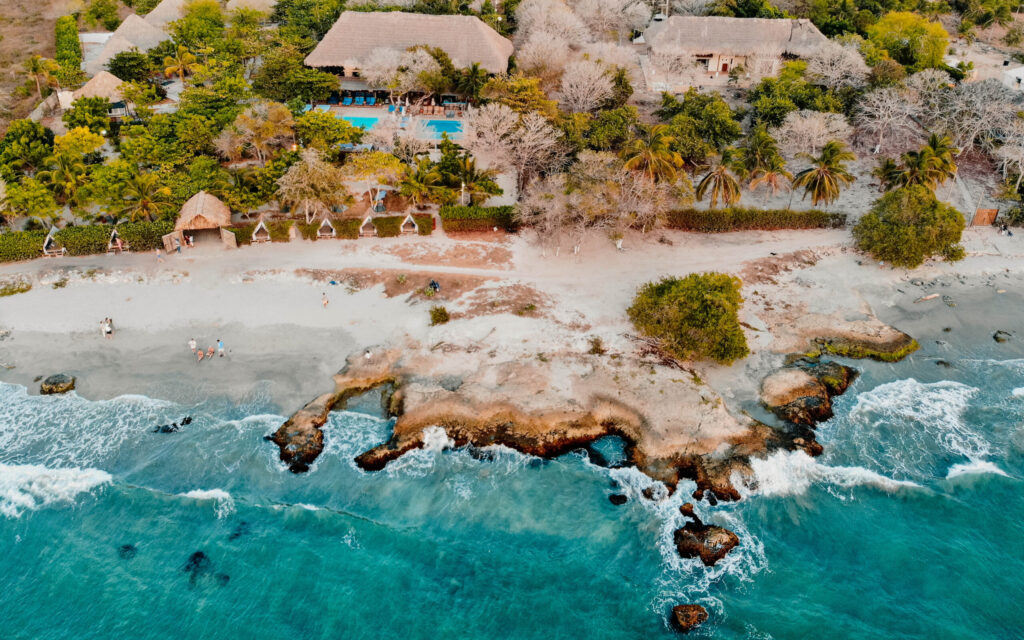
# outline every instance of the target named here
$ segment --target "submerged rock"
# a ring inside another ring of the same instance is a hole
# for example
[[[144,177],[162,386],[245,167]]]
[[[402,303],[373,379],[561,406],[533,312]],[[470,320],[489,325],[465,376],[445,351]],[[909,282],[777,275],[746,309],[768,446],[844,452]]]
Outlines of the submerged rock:
[[[203,551],[197,551],[192,553],[186,563],[181,570],[190,574],[189,579],[191,584],[195,585],[198,579],[211,571],[213,564]]]
[[[76,381],[75,377],[62,373],[49,376],[42,381],[40,388],[40,393],[45,395],[54,394],[60,394],[65,393],[74,389]]]
[[[993,335],[993,339],[998,343],[1004,343],[1010,340],[1011,336],[1009,332],[1002,330],[997,330]]]
[[[856,370],[834,362],[807,358],[799,358],[783,368],[771,374],[762,381],[761,398],[763,405],[781,419],[797,425],[813,425],[828,419],[833,416],[831,398],[845,392],[856,376]]]
[[[609,496],[609,501],[614,505],[619,506],[625,504],[628,500],[628,496],[621,494],[613,494]]]
[[[118,552],[120,558],[125,560],[129,560],[135,557],[137,550],[135,546],[131,544],[124,544],[119,547]]]
[[[706,525],[693,512],[692,505],[683,505],[680,511],[689,516],[692,520],[682,527],[674,532],[674,540],[679,555],[684,558],[700,558],[705,566],[712,566],[728,554],[733,548],[739,544],[739,538],[734,532],[716,525]]]
[[[707,621],[709,616],[705,608],[699,605],[691,604],[673,606],[671,618],[672,625],[679,631],[686,633]]]

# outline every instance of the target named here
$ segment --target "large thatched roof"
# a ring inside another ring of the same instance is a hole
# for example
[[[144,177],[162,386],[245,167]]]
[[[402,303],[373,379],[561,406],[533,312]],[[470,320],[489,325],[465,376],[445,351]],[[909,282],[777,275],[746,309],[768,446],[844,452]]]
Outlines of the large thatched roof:
[[[654,52],[687,51],[696,55],[705,54],[720,54],[740,56],[748,56],[764,51],[777,50],[781,53],[802,57],[810,56],[829,40],[808,20],[683,16],[672,16],[665,20],[653,23],[644,33],[644,39]]]
[[[155,47],[161,42],[169,38],[162,28],[155,26],[136,14],[131,14],[122,22],[107,41],[97,56],[86,64],[86,72],[91,75],[96,73],[105,68],[110,59],[120,53],[134,49],[145,52]]]
[[[231,225],[231,211],[221,200],[205,191],[200,191],[187,201],[182,208],[175,226],[175,231],[207,229],[214,229]]]
[[[112,74],[106,71],[100,71],[84,85],[72,93],[72,102],[80,98],[93,97],[107,98],[112,103],[123,101],[120,88],[122,81]]]
[[[169,23],[182,17],[184,6],[188,0],[162,0],[156,7],[145,16],[145,21],[154,26],[161,28],[165,28]]]
[[[433,15],[398,12],[359,12],[347,11],[342,14],[313,51],[304,60],[310,67],[339,67],[358,68],[363,60],[376,48],[390,48],[402,51],[418,44],[441,48],[449,55],[456,67],[463,67],[475,62],[492,74],[507,72],[509,56],[513,53],[513,44],[475,16],[453,15]]]

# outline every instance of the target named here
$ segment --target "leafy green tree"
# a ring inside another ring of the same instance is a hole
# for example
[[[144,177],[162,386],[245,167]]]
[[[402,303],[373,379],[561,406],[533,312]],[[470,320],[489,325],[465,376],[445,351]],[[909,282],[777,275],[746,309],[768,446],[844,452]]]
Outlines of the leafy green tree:
[[[652,182],[665,181],[671,183],[676,181],[678,169],[682,168],[684,163],[680,154],[671,148],[673,140],[666,125],[654,125],[648,129],[645,136],[638,136],[625,145],[621,153],[626,169],[639,172],[648,177]]]
[[[275,5],[271,20],[279,24],[283,35],[295,41],[304,41],[310,50],[315,43],[320,41],[338,18],[345,7],[345,0],[281,0]]]
[[[777,78],[765,78],[750,90],[748,100],[752,107],[754,121],[772,127],[781,125],[788,113],[801,109],[828,112],[843,113],[845,106],[844,102],[831,90],[824,89],[809,82],[805,77],[807,64],[803,61],[786,63]]]
[[[82,97],[74,101],[71,108],[63,113],[62,120],[68,129],[73,129],[79,127],[84,127],[95,133],[103,135],[110,130],[110,119],[108,115],[110,103],[106,97]]]
[[[118,13],[118,3],[114,0],[90,0],[83,15],[86,22],[93,26],[99,26],[108,31],[113,31],[118,27],[120,20]]]
[[[80,159],[99,150],[105,142],[105,138],[84,127],[77,127],[60,136],[54,137],[54,155],[62,155],[72,158]]]
[[[549,99],[541,87],[539,78],[516,75],[506,78],[500,77],[490,78],[481,91],[481,95],[484,99],[505,104],[518,113],[523,114],[531,112],[538,112],[552,120],[557,114],[557,102]]]
[[[833,140],[825,144],[820,155],[816,157],[806,154],[798,154],[811,162],[812,166],[797,173],[793,180],[793,188],[804,188],[804,197],[810,195],[815,206],[820,202],[829,204],[838,198],[842,187],[853,183],[855,178],[846,167],[846,163],[856,159],[855,155],[846,149],[845,143]]]
[[[711,6],[709,14],[715,16],[746,18],[768,18],[775,19],[788,17],[785,13],[773,5],[767,0],[716,0]]]
[[[869,253],[875,258],[901,267],[914,268],[930,257],[940,255],[951,261],[963,258],[964,250],[959,244],[965,224],[964,216],[954,208],[939,201],[931,191],[924,186],[914,185],[894,190],[885,194],[875,203],[870,212],[862,217],[852,231],[858,248]]]
[[[163,60],[163,64],[164,74],[168,77],[174,77],[176,74],[183,82],[186,75],[192,74],[198,69],[199,65],[197,58],[184,45],[178,44],[173,54],[166,56]]]
[[[12,121],[0,142],[0,166],[5,169],[4,179],[10,182],[14,177],[12,173],[19,172],[31,175],[44,164],[46,159],[52,154],[54,137],[53,132],[38,123],[28,119],[20,119]]]
[[[681,128],[690,127],[709,145],[716,151],[730,145],[742,136],[742,128],[730,107],[718,93],[708,94],[701,94],[693,88],[689,88],[681,100],[668,93],[662,93],[662,104],[656,114],[664,120],[670,120]],[[688,117],[692,122],[677,120],[678,115]]]
[[[331,114],[314,110],[305,113],[296,118],[294,128],[295,136],[301,145],[318,149],[322,154],[329,157],[335,154],[340,144],[359,143],[363,136],[363,130],[352,125],[345,119],[336,117]]]
[[[426,202],[437,199],[445,189],[442,184],[443,179],[435,164],[425,157],[419,159],[414,167],[404,175],[399,185],[399,193],[410,200],[416,208],[422,207]]]
[[[647,283],[640,288],[627,312],[632,323],[641,334],[656,339],[668,354],[684,360],[700,360],[709,359],[722,364],[729,364],[750,354],[739,319],[738,312],[743,301],[740,292],[741,283],[738,278],[720,273],[689,274],[683,278],[665,278],[658,282]]]
[[[141,173],[133,176],[124,186],[121,192],[122,206],[118,212],[119,216],[127,218],[130,222],[135,222],[141,219],[151,221],[172,213],[175,209],[170,189],[160,184],[160,176],[155,173]]]
[[[280,102],[286,102],[293,98],[299,98],[307,102],[323,100],[340,87],[336,76],[319,70],[305,67],[303,63],[304,55],[299,49],[291,45],[283,45],[266,52],[263,56],[262,63],[253,76],[253,89],[256,94],[268,99]]]
[[[607,99],[601,106],[602,109],[619,109],[625,107],[627,102],[634,92],[627,69],[620,67],[615,67],[611,73],[612,81],[612,96]]]
[[[927,68],[936,68],[942,65],[944,55],[948,46],[948,34],[939,22],[930,22],[923,16],[907,11],[889,12],[867,30],[869,41],[888,53],[889,57],[915,71]]]
[[[184,5],[182,17],[169,25],[169,30],[175,42],[187,49],[199,49],[205,47],[214,47],[224,38],[225,18],[221,5],[215,0],[191,0]]]
[[[43,183],[33,178],[24,178],[20,182],[7,185],[5,197],[3,202],[6,209],[16,215],[33,217],[45,222],[52,222],[60,216],[57,204],[52,193]]]
[[[58,154],[48,159],[48,168],[39,172],[36,177],[41,182],[49,187],[60,203],[68,205],[74,208],[83,204],[81,196],[83,187],[87,178],[87,169],[85,163],[79,158],[64,154]]]
[[[698,200],[703,200],[706,194],[710,197],[710,208],[716,208],[720,199],[724,205],[733,205],[741,199],[741,189],[737,173],[743,171],[743,166],[735,149],[727,146],[709,167],[708,172],[697,185],[695,193]]]
[[[86,199],[100,205],[104,211],[115,214],[121,206],[121,195],[125,185],[136,173],[136,167],[124,159],[116,158],[94,168],[90,173],[89,180],[84,187]]]
[[[35,84],[38,99],[42,100],[42,87],[56,84],[57,80],[55,75],[59,67],[56,61],[36,55],[32,55],[24,64],[25,73]]]
[[[148,55],[133,49],[118,53],[107,62],[107,70],[113,75],[126,82],[141,82],[149,79],[155,70]]]
[[[639,125],[639,117],[636,108],[631,106],[626,106],[614,109],[602,110],[594,114],[586,113],[564,114],[560,123],[562,129],[567,139],[579,150],[589,149],[597,151],[617,151],[632,138],[633,132]]]

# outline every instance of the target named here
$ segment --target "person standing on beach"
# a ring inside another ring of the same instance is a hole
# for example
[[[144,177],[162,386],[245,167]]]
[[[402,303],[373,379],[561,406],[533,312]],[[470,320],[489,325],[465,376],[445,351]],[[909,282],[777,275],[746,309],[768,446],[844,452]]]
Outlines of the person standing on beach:
[[[193,354],[195,354],[197,349],[197,343],[195,339],[191,338],[188,343],[188,345],[191,350]]]
[[[222,340],[218,338],[217,343],[217,350],[219,357],[224,357],[224,351],[225,353],[224,344]]]
[[[329,302],[325,292],[323,293],[322,294],[322,306],[324,310],[327,310]]]
[[[156,258],[158,263],[163,263],[164,261],[161,250],[162,249],[158,248],[156,250]]]
[[[181,255],[181,244],[180,240],[176,237],[173,238],[175,249],[177,254]]]

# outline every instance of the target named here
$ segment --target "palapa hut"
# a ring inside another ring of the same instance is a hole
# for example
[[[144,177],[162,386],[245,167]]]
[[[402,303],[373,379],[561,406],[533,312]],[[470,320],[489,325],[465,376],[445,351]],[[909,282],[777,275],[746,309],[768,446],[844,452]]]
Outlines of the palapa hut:
[[[251,242],[254,244],[258,244],[271,241],[271,238],[269,230],[262,217],[261,217],[253,231],[251,238]]]
[[[372,221],[372,216],[367,216],[364,220],[362,224],[359,229],[359,237],[372,237],[376,236],[376,228]]]
[[[75,101],[81,98],[105,98],[111,103],[107,114],[109,118],[118,119],[125,117],[128,112],[127,105],[124,101],[121,91],[122,80],[107,71],[101,71],[75,92],[62,91],[58,96],[58,102],[61,108],[65,110],[72,108]]]
[[[783,58],[807,58],[828,43],[828,39],[807,19],[774,19],[695,16],[673,16],[663,20],[654,20],[642,36],[649,47],[651,64],[658,70],[677,65],[682,69],[695,69],[713,77],[742,66],[748,74],[760,77],[776,73]]]
[[[335,238],[337,234],[335,227],[328,217],[324,217],[318,229],[317,234],[317,239],[326,239]]]
[[[419,44],[440,48],[448,54],[457,69],[477,63],[490,74],[505,73],[508,69],[508,61],[513,52],[513,44],[475,16],[457,15],[434,15],[400,12],[366,12],[344,11],[317,46],[305,59],[306,66],[323,69],[345,77],[358,78],[361,64],[375,49],[386,48],[402,51]]]
[[[194,241],[206,238],[218,237],[226,246],[235,247],[237,243],[234,233],[226,229],[231,223],[231,211],[221,200],[205,191],[200,191],[187,201],[182,207],[173,232],[162,237],[168,253],[176,248],[174,241],[175,237],[183,247],[189,237]]]
[[[156,7],[145,16],[145,20],[152,25],[161,28],[166,28],[169,23],[179,19],[183,16],[183,10],[188,0],[162,0]]]
[[[93,75],[105,69],[110,60],[118,54],[134,49],[144,53],[152,49],[169,37],[165,31],[160,27],[135,14],[130,14],[122,22],[107,41],[96,57],[86,62],[85,68],[86,74]]]
[[[414,234],[418,232],[418,225],[411,214],[406,216],[401,226],[401,233],[407,235]]]

